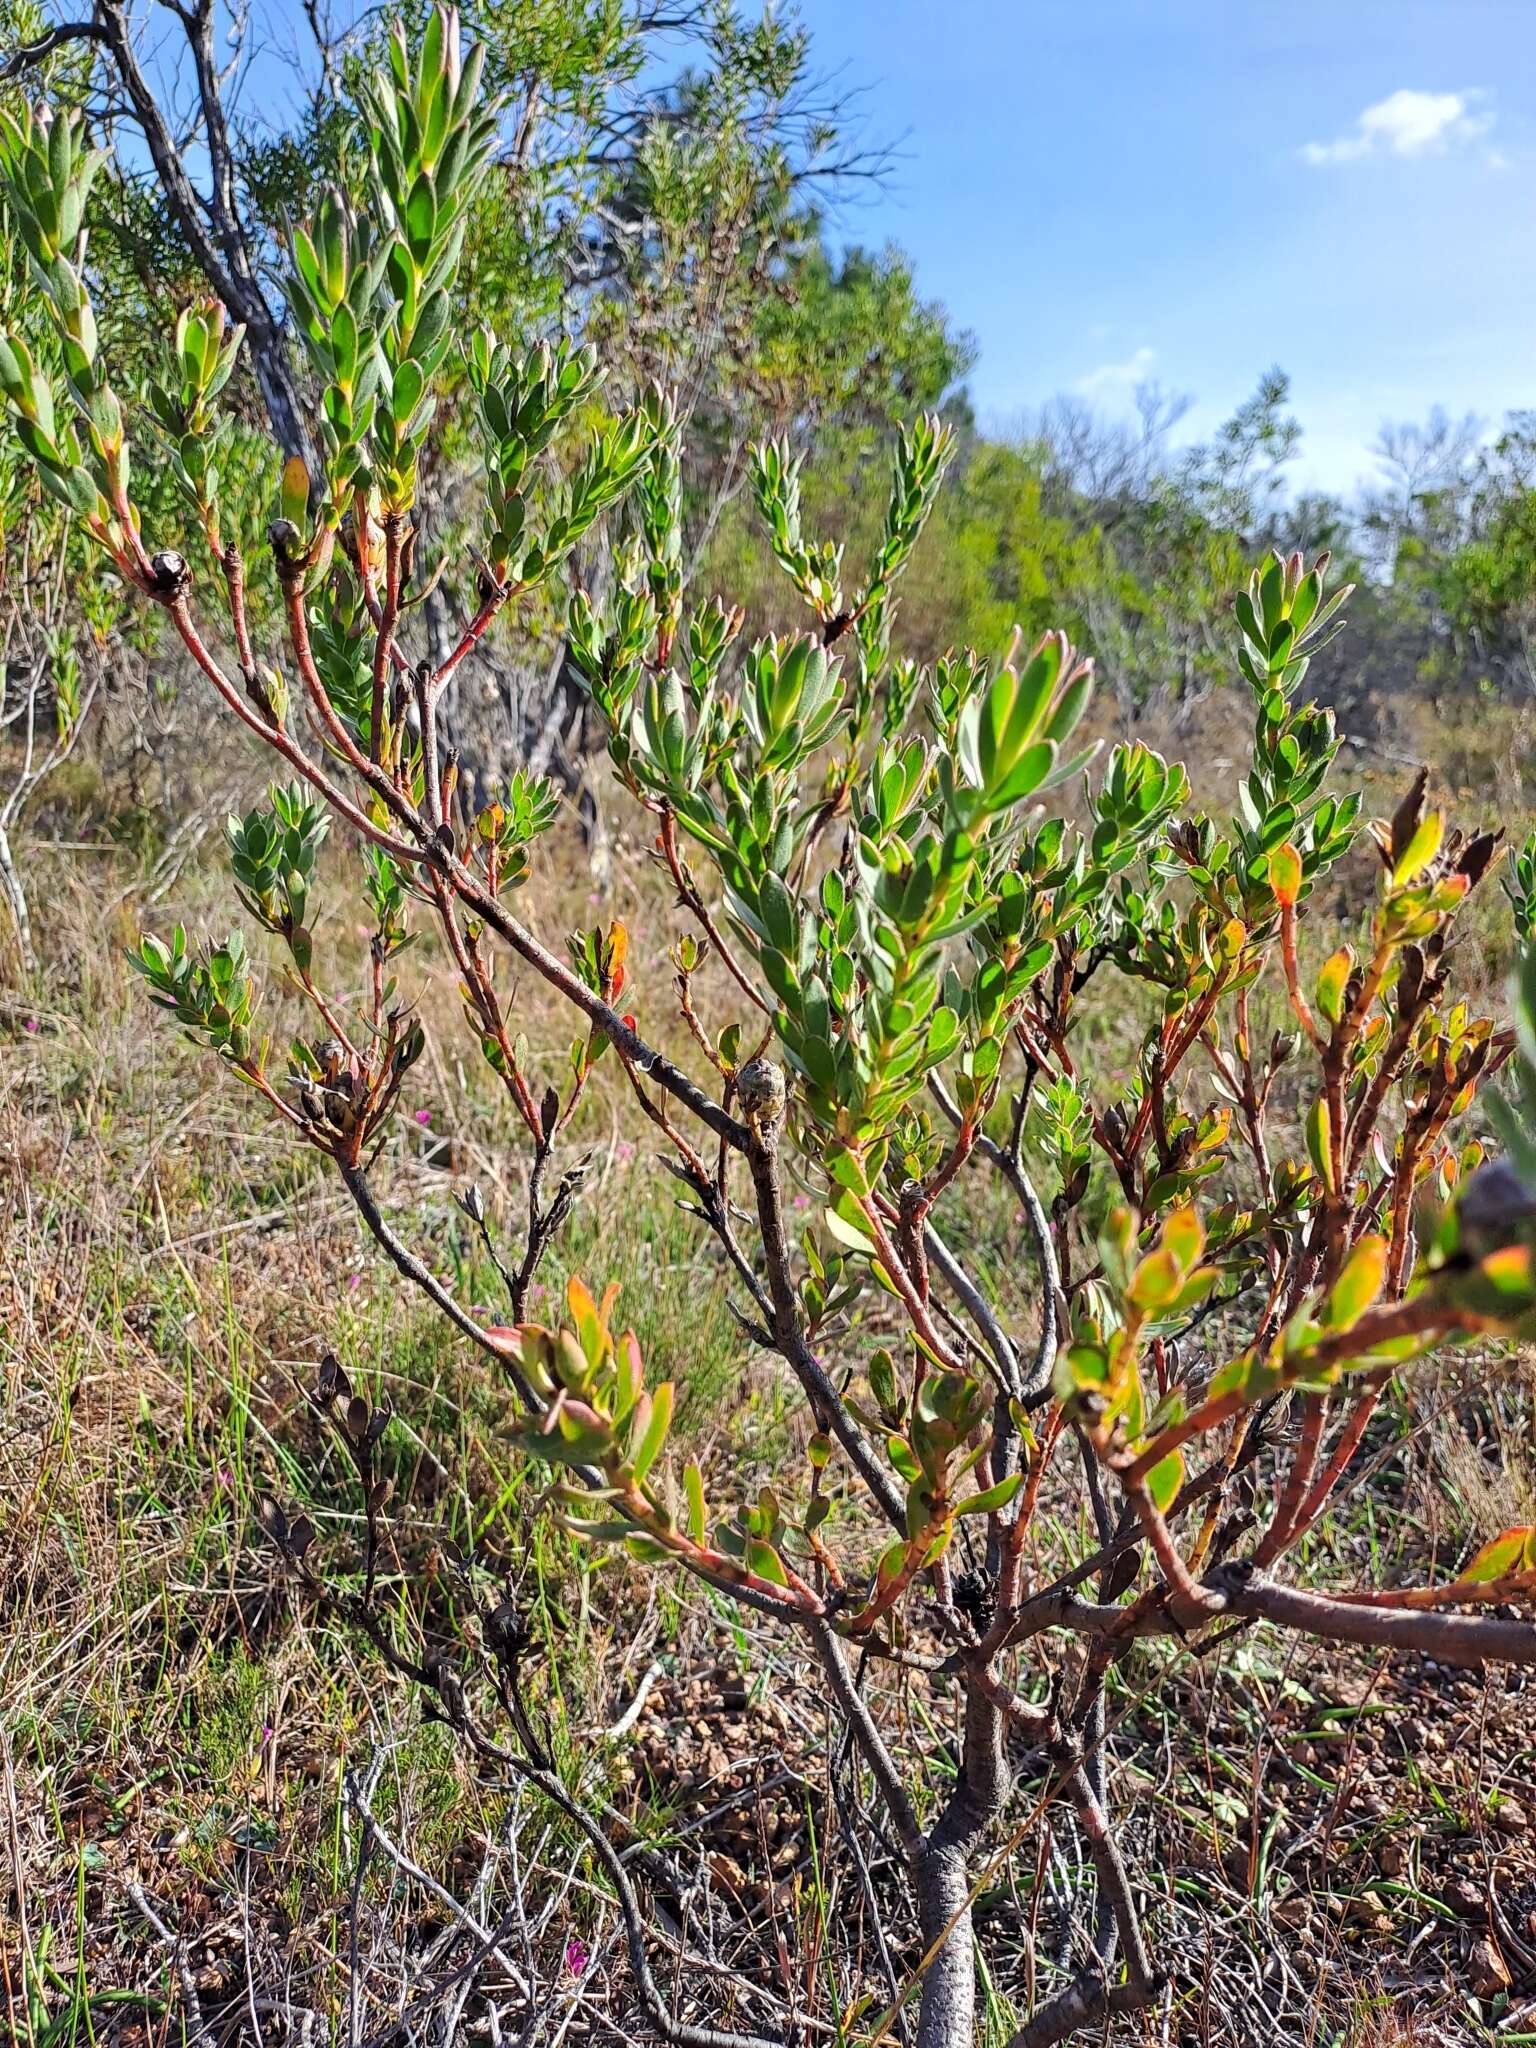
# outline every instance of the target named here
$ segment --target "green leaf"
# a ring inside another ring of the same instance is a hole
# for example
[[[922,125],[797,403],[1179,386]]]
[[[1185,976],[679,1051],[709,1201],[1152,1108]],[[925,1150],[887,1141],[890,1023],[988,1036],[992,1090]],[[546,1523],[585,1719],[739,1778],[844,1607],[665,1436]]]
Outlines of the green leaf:
[[[643,1482],[664,1445],[672,1420],[675,1391],[675,1383],[667,1380],[654,1389],[650,1416],[631,1463],[636,1482]]]
[[[707,1526],[705,1497],[701,1472],[697,1462],[690,1460],[685,1466],[683,1475],[688,1507],[688,1533],[692,1542],[700,1546],[704,1545]]]
[[[901,1477],[910,1484],[918,1481],[922,1475],[922,1469],[909,1444],[902,1438],[893,1434],[887,1438],[887,1453],[892,1465]]]
[[[431,178],[424,172],[419,172],[406,201],[404,227],[413,256],[422,257],[430,250],[437,223],[438,208]]]
[[[1022,802],[1042,787],[1056,764],[1057,749],[1053,741],[1046,739],[1029,746],[1011,769],[998,781],[988,787],[988,806],[994,809],[1005,809]]]
[[[841,1245],[864,1256],[873,1256],[876,1248],[874,1241],[860,1223],[843,1213],[839,1207],[828,1206],[823,1209],[823,1223],[829,1234]]]
[[[1015,1473],[966,1499],[958,1505],[957,1512],[961,1516],[992,1513],[1005,1506],[1015,1497],[1023,1483],[1023,1474]]]
[[[357,323],[349,307],[343,302],[332,315],[329,332],[330,344],[337,382],[344,388],[351,385],[356,375],[359,349],[359,337]]]
[[[1331,1159],[1331,1115],[1326,1098],[1319,1096],[1308,1113],[1305,1126],[1308,1155],[1314,1171],[1330,1193],[1335,1193]]]
[[[770,871],[763,877],[758,890],[758,909],[769,943],[787,960],[793,958],[796,941],[796,918],[794,902],[783,879]]]
[[[1035,736],[1044,717],[1060,670],[1063,646],[1060,636],[1051,634],[1028,662],[1020,679],[1008,726],[1005,742],[1010,753],[1015,754]]]
[[[1046,726],[1044,737],[1060,745],[1066,741],[1078,724],[1092,696],[1096,680],[1090,668],[1064,691]]]
[[[391,397],[392,412],[397,426],[402,432],[407,426],[420,401],[425,385],[425,379],[419,365],[412,360],[402,363],[395,377]]]

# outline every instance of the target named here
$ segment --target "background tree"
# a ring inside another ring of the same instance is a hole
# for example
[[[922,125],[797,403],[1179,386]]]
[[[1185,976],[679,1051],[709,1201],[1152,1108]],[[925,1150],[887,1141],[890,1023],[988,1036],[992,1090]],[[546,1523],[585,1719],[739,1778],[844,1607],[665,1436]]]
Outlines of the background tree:
[[[933,402],[969,361],[939,310],[921,305],[899,260],[829,259],[813,197],[880,175],[883,158],[856,138],[847,95],[818,81],[804,30],[707,0],[506,0],[471,17],[489,54],[485,81],[502,106],[495,165],[465,222],[464,317],[523,340],[559,332],[600,342],[620,401],[659,378],[697,425],[685,480],[690,565],[745,478],[744,451],[754,436],[820,426],[887,429],[903,405]],[[275,276],[287,221],[309,218],[331,184],[362,200],[355,94],[382,51],[387,26],[367,11],[341,20],[311,8],[274,118],[270,92],[252,114],[252,79],[279,69],[261,15],[222,15],[211,1],[175,13],[174,41],[150,70],[139,53],[147,17],[127,5],[51,23],[26,0],[11,0],[15,46],[0,75],[33,92],[41,84],[88,113],[112,155],[93,206],[101,313],[124,339],[123,378],[131,384],[136,338],[170,326],[188,300],[210,290],[243,326],[255,384],[246,419],[264,415],[283,448],[313,461],[313,388],[296,353]],[[492,633],[445,715],[466,774],[489,786],[528,759],[580,784],[586,739],[581,705],[553,619],[513,656]],[[443,585],[423,594],[426,621],[446,653],[444,597],[472,592],[475,573],[461,516],[474,475],[473,393],[450,371],[423,455],[417,520],[441,545]],[[612,572],[596,536],[581,574],[601,588]]]

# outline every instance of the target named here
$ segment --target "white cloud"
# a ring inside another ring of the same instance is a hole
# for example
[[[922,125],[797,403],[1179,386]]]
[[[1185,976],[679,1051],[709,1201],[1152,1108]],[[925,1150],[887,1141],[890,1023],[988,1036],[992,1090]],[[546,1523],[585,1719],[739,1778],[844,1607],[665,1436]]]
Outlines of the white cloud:
[[[1142,345],[1125,362],[1103,364],[1079,380],[1075,389],[1084,396],[1098,396],[1132,390],[1150,376],[1157,363],[1156,350]]]
[[[1494,114],[1475,110],[1484,94],[1472,91],[1433,93],[1402,88],[1364,109],[1350,132],[1327,143],[1309,142],[1299,151],[1303,161],[1315,166],[1342,164],[1382,154],[1404,157],[1443,153],[1451,147],[1476,140],[1492,129]]]

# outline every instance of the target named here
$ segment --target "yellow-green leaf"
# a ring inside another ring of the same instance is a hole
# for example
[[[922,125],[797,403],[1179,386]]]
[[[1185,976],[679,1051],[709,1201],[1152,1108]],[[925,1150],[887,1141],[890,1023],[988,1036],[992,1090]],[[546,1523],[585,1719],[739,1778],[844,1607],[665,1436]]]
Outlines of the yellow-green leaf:
[[[1161,1246],[1171,1254],[1181,1273],[1187,1273],[1198,1260],[1204,1245],[1205,1234],[1203,1224],[1192,1206],[1186,1204],[1172,1213],[1164,1224],[1161,1233]]]
[[[1509,1245],[1492,1252],[1479,1262],[1478,1270],[1500,1293],[1517,1296],[1529,1293],[1532,1283],[1532,1258],[1530,1248],[1523,1245]]]
[[[601,1354],[601,1333],[596,1304],[588,1288],[580,1278],[572,1275],[567,1284],[567,1305],[578,1334],[582,1350],[589,1364],[595,1365]]]
[[[1505,1530],[1498,1536],[1482,1546],[1458,1576],[1458,1583],[1485,1583],[1498,1580],[1522,1569],[1527,1562],[1530,1550],[1536,1543],[1536,1528],[1529,1526],[1515,1526]]]
[[[749,1568],[757,1577],[777,1586],[785,1586],[789,1582],[782,1561],[772,1546],[763,1541],[752,1539],[746,1543],[746,1562]]]
[[[1286,841],[1270,855],[1269,872],[1270,885],[1278,902],[1287,907],[1294,906],[1299,897],[1303,878],[1301,858],[1295,847]]]
[[[1420,823],[1393,874],[1394,886],[1402,887],[1416,878],[1430,863],[1438,852],[1443,838],[1445,819],[1443,813],[1437,811],[1427,814]]]
[[[1160,1513],[1165,1515],[1171,1510],[1183,1485],[1185,1468],[1182,1452],[1175,1450],[1152,1467],[1146,1476],[1147,1489]]]
[[[1127,1298],[1132,1305],[1143,1311],[1154,1312],[1169,1305],[1177,1298],[1182,1282],[1182,1265],[1170,1250],[1161,1248],[1146,1255],[1136,1267],[1127,1290]]]
[[[288,458],[283,469],[280,488],[281,515],[301,530],[307,524],[310,481],[303,457],[296,454]]]
[[[1328,1298],[1323,1314],[1325,1326],[1334,1330],[1348,1329],[1375,1303],[1385,1282],[1390,1247],[1384,1237],[1373,1235],[1361,1240],[1349,1257]]]
[[[1172,1306],[1174,1313],[1183,1313],[1204,1303],[1214,1291],[1220,1276],[1216,1266],[1202,1266],[1187,1276]]]
[[[1316,989],[1317,1008],[1330,1024],[1337,1024],[1343,1013],[1345,990],[1355,963],[1355,956],[1352,948],[1346,945],[1335,952],[1325,963],[1319,974]]]

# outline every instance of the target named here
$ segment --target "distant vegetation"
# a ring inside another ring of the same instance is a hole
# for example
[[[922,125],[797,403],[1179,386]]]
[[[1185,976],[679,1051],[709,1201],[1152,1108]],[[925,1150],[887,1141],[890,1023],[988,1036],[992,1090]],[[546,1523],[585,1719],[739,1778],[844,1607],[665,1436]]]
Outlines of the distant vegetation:
[[[738,590],[757,624],[793,624],[743,496],[749,446],[767,435],[811,451],[802,489],[810,523],[836,526],[853,551],[873,545],[893,424],[941,401],[960,436],[951,485],[912,568],[907,651],[918,657],[1060,627],[1094,657],[1121,713],[1197,702],[1225,680],[1224,611],[1256,551],[1325,548],[1362,593],[1327,686],[1353,729],[1375,734],[1381,705],[1406,693],[1459,710],[1491,696],[1523,708],[1532,688],[1530,623],[1536,591],[1536,428],[1520,413],[1486,439],[1472,421],[1382,426],[1378,485],[1358,504],[1294,495],[1286,477],[1300,442],[1283,373],[1273,369],[1208,445],[1182,444],[1182,400],[1148,386],[1128,423],[1058,400],[1014,440],[993,441],[971,426],[964,387],[974,348],[897,252],[844,249],[829,232],[830,209],[885,165],[857,136],[845,90],[821,81],[807,36],[694,1],[500,0],[475,14],[489,51],[486,85],[508,95],[497,172],[466,215],[456,334],[489,319],[508,340],[560,331],[597,344],[609,369],[608,402],[626,403],[653,379],[672,391],[689,432],[682,498],[684,580]],[[89,198],[90,270],[115,382],[130,410],[153,414],[162,340],[188,302],[212,294],[246,330],[217,461],[226,526],[249,541],[272,516],[258,452],[268,430],[289,453],[308,453],[315,390],[296,352],[277,279],[284,221],[309,218],[327,186],[358,192],[346,100],[379,51],[379,21],[310,38],[294,71],[264,49],[259,123],[214,56],[220,28],[204,9],[145,63],[132,10],[114,2],[82,24],[59,23],[28,0],[0,0],[1,97],[75,102],[101,117],[108,156]],[[497,773],[530,756],[576,782],[591,738],[553,618],[523,618],[515,646],[496,635],[452,715],[467,762]],[[1,457],[8,703],[13,714],[34,677],[50,695],[49,574],[80,558],[30,470]],[[476,465],[470,391],[455,349],[422,448],[417,516],[440,573],[421,601],[426,628],[441,641],[448,602],[474,586],[466,513]],[[13,234],[0,255],[21,338],[47,363],[53,345]],[[613,568],[600,534],[577,557],[582,581],[600,589]],[[113,598],[92,596],[91,645],[114,627]]]

